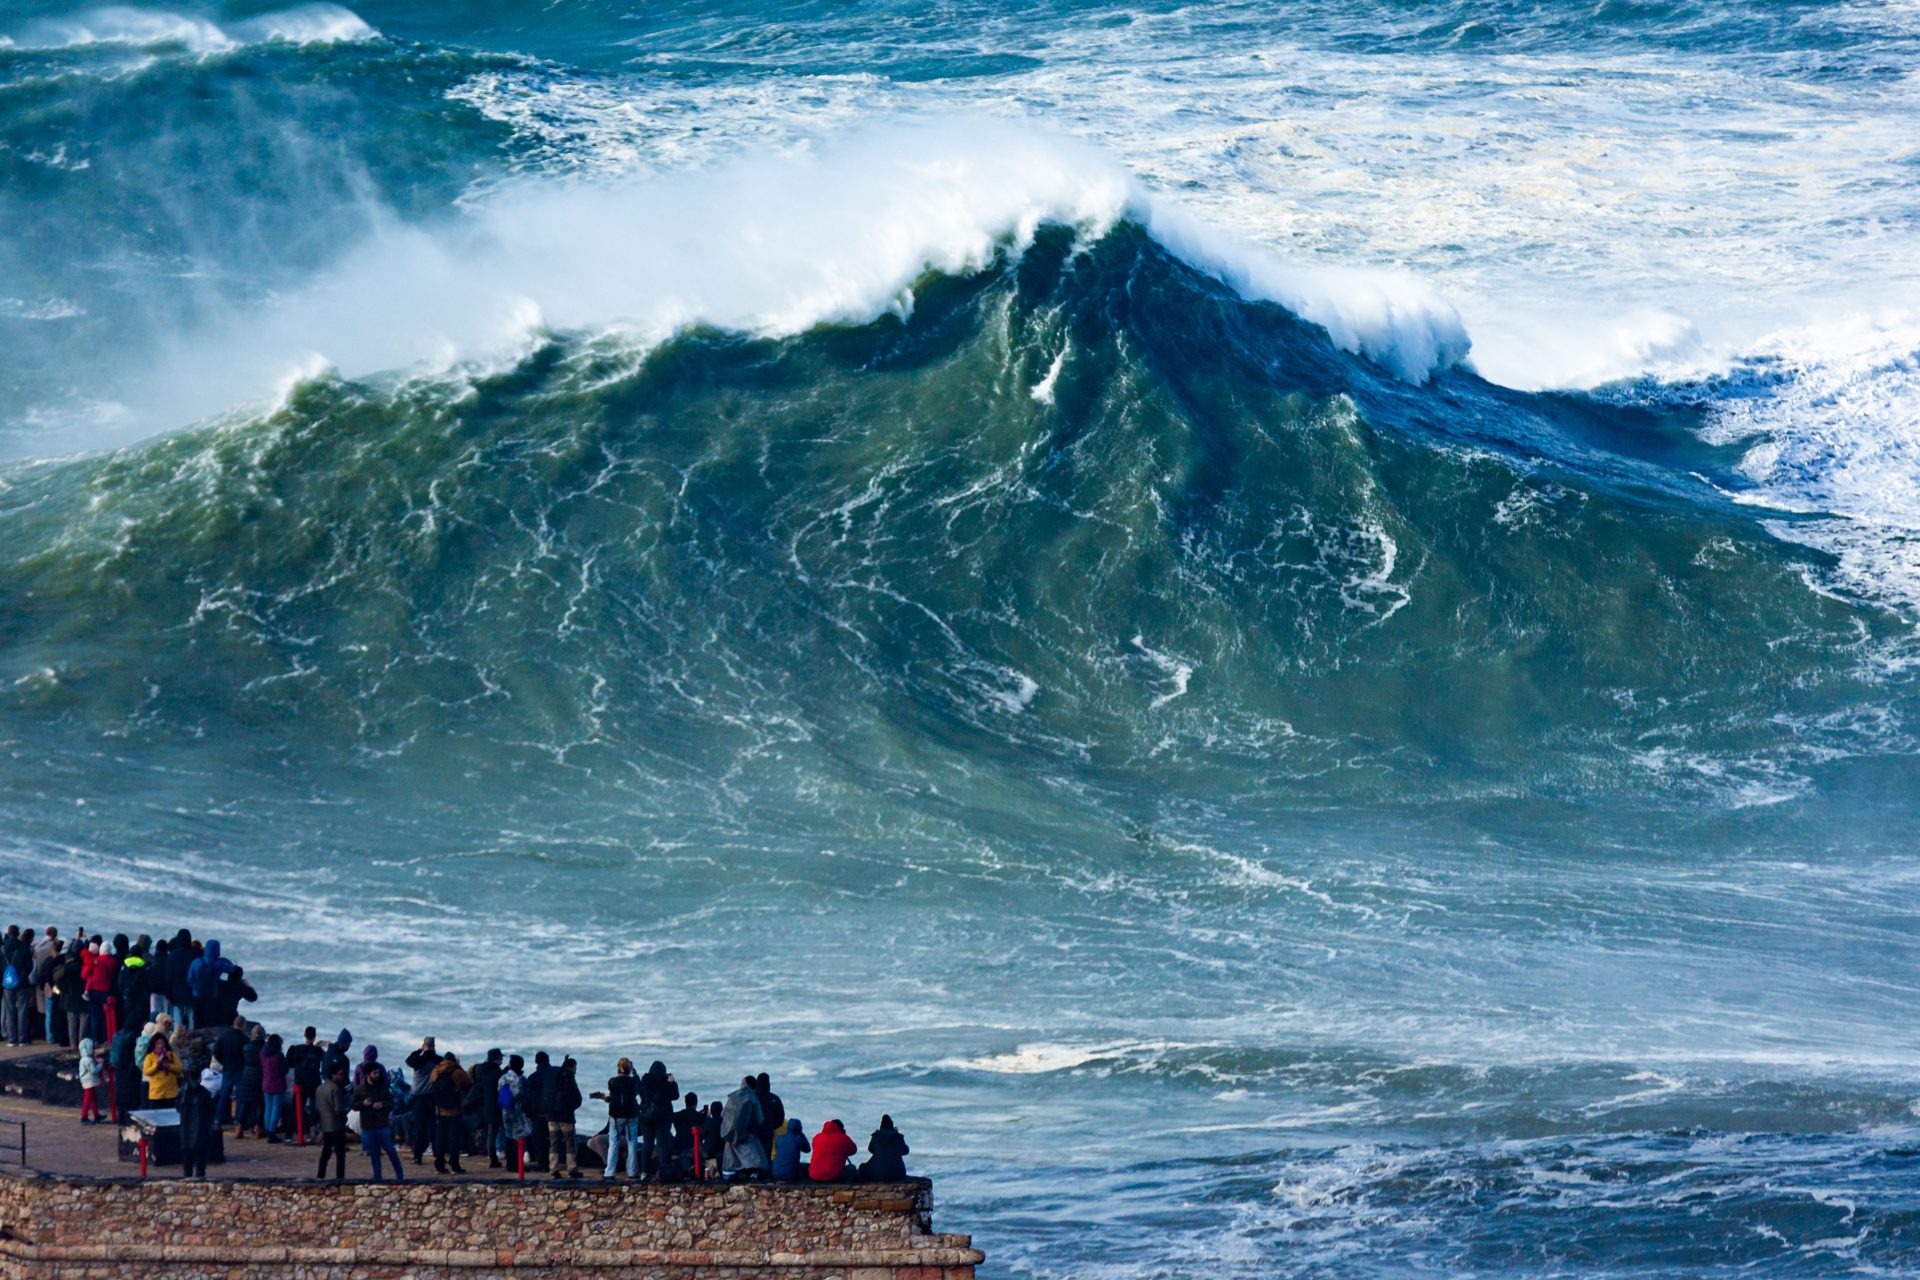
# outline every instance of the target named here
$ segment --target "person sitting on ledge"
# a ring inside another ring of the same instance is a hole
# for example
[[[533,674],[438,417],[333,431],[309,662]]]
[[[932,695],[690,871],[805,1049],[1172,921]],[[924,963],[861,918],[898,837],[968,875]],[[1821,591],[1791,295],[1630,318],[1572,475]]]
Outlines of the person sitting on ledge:
[[[879,1129],[872,1134],[868,1148],[871,1158],[862,1169],[863,1179],[870,1182],[902,1181],[906,1178],[903,1158],[909,1153],[909,1148],[889,1115],[882,1115]]]
[[[722,1162],[723,1173],[739,1180],[758,1180],[766,1177],[771,1165],[760,1136],[763,1114],[754,1076],[744,1077],[740,1087],[727,1097],[722,1115],[721,1130],[726,1144]]]
[[[347,1092],[347,1072],[344,1064],[337,1064],[329,1074],[316,1093],[315,1106],[322,1142],[322,1147],[316,1178],[324,1178],[330,1157],[337,1160],[335,1182],[344,1181],[347,1143],[349,1100]]]
[[[703,1170],[696,1166],[702,1157],[703,1136],[702,1130],[709,1124],[705,1110],[701,1106],[696,1093],[688,1091],[684,1096],[682,1109],[674,1113],[674,1159],[682,1172],[695,1177],[702,1177]]]
[[[846,1132],[843,1122],[838,1119],[830,1119],[812,1141],[812,1160],[807,1172],[813,1182],[838,1182],[850,1180],[850,1161],[857,1152],[857,1144]]]
[[[804,1133],[804,1123],[796,1116],[788,1116],[776,1137],[771,1169],[773,1179],[783,1182],[799,1182],[809,1180],[809,1165],[800,1158],[812,1149]]]

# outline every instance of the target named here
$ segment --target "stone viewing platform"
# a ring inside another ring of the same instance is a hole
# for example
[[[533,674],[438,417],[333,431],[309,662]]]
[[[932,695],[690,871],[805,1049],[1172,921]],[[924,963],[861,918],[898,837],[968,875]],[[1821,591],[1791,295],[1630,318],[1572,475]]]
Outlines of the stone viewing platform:
[[[529,1177],[523,1182],[483,1168],[461,1177],[410,1178],[406,1183],[311,1180],[312,1147],[229,1141],[227,1163],[212,1166],[209,1181],[184,1180],[171,1168],[143,1179],[120,1159],[115,1126],[81,1127],[72,1106],[29,1087],[36,1079],[50,1096],[61,1092],[52,1060],[11,1052],[0,1077],[0,1280],[377,1280],[596,1277],[630,1280],[971,1280],[982,1257],[966,1236],[933,1234],[931,1182],[811,1184],[688,1182],[664,1185]],[[5,1148],[22,1119],[29,1129],[27,1162]]]

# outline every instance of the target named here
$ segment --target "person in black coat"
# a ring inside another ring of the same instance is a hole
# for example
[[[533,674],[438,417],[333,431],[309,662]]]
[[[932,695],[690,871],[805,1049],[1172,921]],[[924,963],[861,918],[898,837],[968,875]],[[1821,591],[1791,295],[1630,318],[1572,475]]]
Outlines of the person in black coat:
[[[641,1170],[644,1177],[664,1181],[668,1176],[672,1166],[671,1155],[674,1102],[681,1096],[675,1077],[668,1072],[663,1062],[655,1060],[639,1082],[639,1125],[642,1149]]]
[[[485,1060],[472,1071],[473,1088],[478,1100],[478,1111],[481,1121],[483,1149],[491,1168],[503,1167],[498,1152],[498,1144],[502,1136],[503,1116],[499,1105],[498,1094],[500,1078],[503,1073],[503,1051],[497,1047],[489,1050]]]
[[[862,1170],[863,1179],[870,1182],[899,1181],[905,1180],[904,1157],[910,1152],[902,1134],[896,1129],[890,1116],[883,1114],[879,1128],[871,1136],[868,1148],[871,1157]]]
[[[568,1055],[554,1072],[544,1104],[547,1109],[548,1142],[552,1176],[559,1178],[571,1163],[573,1177],[583,1176],[577,1157],[576,1113],[584,1100],[577,1081],[577,1063]]]
[[[684,1171],[699,1177],[697,1162],[702,1154],[703,1133],[710,1125],[706,1111],[701,1106],[696,1093],[689,1091],[684,1096],[684,1107],[674,1114],[674,1159]]]
[[[177,931],[167,949],[164,967],[164,987],[169,1003],[169,1008],[178,1026],[188,1031],[194,1028],[193,994],[186,974],[195,959],[190,932],[184,928]]]
[[[206,1178],[208,1156],[215,1144],[216,1121],[212,1094],[200,1083],[196,1074],[191,1074],[182,1085],[176,1098],[179,1120],[179,1138],[182,1161],[182,1178]]]
[[[249,1128],[255,1129],[258,1136],[264,1138],[264,1096],[262,1080],[261,1054],[265,1042],[264,1028],[255,1025],[241,1049],[241,1064],[238,1082],[235,1088],[236,1138],[244,1138]]]
[[[323,1080],[324,1050],[316,1043],[317,1029],[311,1025],[304,1029],[303,1042],[286,1051],[287,1070],[299,1097],[299,1104],[303,1113],[297,1121],[301,1131],[309,1136],[314,1130],[313,1107],[318,1088]],[[307,1136],[304,1143],[311,1144],[312,1138]]]
[[[545,1050],[535,1053],[535,1069],[526,1076],[523,1092],[523,1106],[531,1127],[531,1134],[527,1142],[527,1155],[528,1167],[539,1171],[547,1171],[549,1142],[548,1123],[548,1100],[557,1072]]]

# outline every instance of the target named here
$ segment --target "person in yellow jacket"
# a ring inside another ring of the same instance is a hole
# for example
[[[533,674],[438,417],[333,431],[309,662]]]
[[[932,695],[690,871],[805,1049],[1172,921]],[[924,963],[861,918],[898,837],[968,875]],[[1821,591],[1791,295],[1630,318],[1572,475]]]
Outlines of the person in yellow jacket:
[[[172,1051],[165,1035],[156,1033],[152,1039],[142,1065],[150,1104],[171,1104],[177,1096],[185,1073],[177,1057]]]

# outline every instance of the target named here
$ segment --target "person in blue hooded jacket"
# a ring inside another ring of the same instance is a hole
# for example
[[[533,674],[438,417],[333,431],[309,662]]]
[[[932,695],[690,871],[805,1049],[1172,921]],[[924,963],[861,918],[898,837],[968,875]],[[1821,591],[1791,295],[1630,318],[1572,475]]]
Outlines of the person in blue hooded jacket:
[[[232,967],[232,963],[222,957],[219,940],[209,939],[201,956],[189,965],[187,979],[194,1010],[194,1026],[199,1027],[215,1027],[223,1025],[217,1016],[221,982]]]
[[[785,1182],[797,1182],[809,1180],[809,1168],[800,1158],[811,1150],[810,1143],[805,1135],[803,1122],[796,1116],[789,1116],[775,1138],[771,1170],[774,1180]]]

